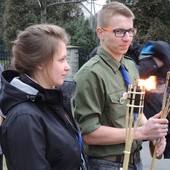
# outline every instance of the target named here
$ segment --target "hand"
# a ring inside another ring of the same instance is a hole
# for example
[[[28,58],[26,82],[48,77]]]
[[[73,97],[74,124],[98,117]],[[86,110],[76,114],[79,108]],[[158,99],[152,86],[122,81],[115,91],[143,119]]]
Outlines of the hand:
[[[151,58],[155,61],[159,69],[160,68],[164,65],[164,62],[158,58],[156,57]]]
[[[0,118],[0,126],[1,126],[4,119],[1,115]]]
[[[148,120],[142,127],[142,132],[144,141],[145,140],[157,140],[159,138],[165,137],[167,135],[168,127],[168,120],[164,118],[160,118],[161,116],[161,112],[159,113],[148,119]]]
[[[161,159],[166,146],[166,138],[164,137],[160,138],[156,141],[157,140],[154,140],[152,142],[154,147],[155,145],[156,147],[156,151],[155,149],[156,154],[156,158],[159,159]]]

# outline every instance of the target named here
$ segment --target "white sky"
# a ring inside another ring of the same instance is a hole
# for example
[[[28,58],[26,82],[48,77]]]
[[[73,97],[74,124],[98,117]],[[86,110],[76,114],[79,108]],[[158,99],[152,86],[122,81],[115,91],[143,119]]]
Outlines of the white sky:
[[[97,13],[102,7],[106,2],[106,0],[88,0],[84,2],[83,1],[83,5],[91,12],[93,13],[91,14]],[[86,11],[84,7],[83,10],[85,10],[85,16],[87,16],[87,17],[91,15],[89,14],[91,13],[87,12],[87,9]],[[93,2],[95,3],[92,3]]]

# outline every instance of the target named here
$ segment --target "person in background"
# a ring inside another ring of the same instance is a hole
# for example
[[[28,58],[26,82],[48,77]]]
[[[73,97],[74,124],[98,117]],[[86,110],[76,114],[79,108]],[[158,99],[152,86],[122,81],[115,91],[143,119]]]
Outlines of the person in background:
[[[158,40],[159,41],[147,41],[144,45],[140,52],[139,57],[139,62],[145,63],[149,69],[147,69],[143,64],[143,73],[145,70],[145,74],[140,74],[140,77],[144,79],[148,78],[150,76],[156,76],[156,89],[153,89],[149,91],[146,91],[145,97],[144,112],[145,115],[148,119],[153,116],[162,109],[163,93],[164,95],[166,80],[167,72],[170,71],[170,46],[167,42]],[[169,120],[168,129],[168,133],[166,136],[166,140],[167,144],[164,153],[164,158],[169,160],[170,156],[170,114],[168,114],[167,119]],[[148,59],[150,61],[155,61],[153,60],[157,59],[157,67],[152,67],[152,64],[148,63]],[[170,94],[170,88],[168,85],[167,94]],[[163,64],[160,63],[162,62]]]
[[[6,117],[2,125],[2,147],[6,160],[8,170],[79,170],[85,168],[84,160],[82,152],[82,147],[81,136],[77,125],[69,108],[71,108],[65,104],[66,99],[63,96],[64,79],[70,68],[67,62],[67,50],[66,46],[68,42],[68,37],[64,29],[56,25],[48,24],[40,24],[36,25],[33,25],[20,32],[13,43],[12,52],[12,64],[14,68],[13,70],[7,70],[2,73],[2,89],[0,95],[0,106],[3,113]]]
[[[83,137],[85,151],[88,158],[88,164],[89,170],[117,170],[123,167],[126,132],[125,123],[126,105],[127,101],[125,95],[127,91],[128,84],[136,85],[139,78],[138,70],[133,60],[124,56],[132,42],[133,38],[136,34],[136,30],[133,25],[134,15],[131,10],[122,3],[114,1],[103,6],[103,7],[99,12],[97,16],[97,27],[96,31],[97,35],[100,40],[100,46],[97,51],[97,54],[89,60],[83,65],[75,76],[76,88],[72,101],[73,109],[75,113],[75,117],[79,123]],[[160,138],[159,146],[156,151],[156,156],[159,157],[164,151],[166,143],[165,137],[167,133],[168,121],[167,119],[160,119],[160,113],[159,113],[147,120],[143,113],[141,116],[141,126],[137,128],[134,134],[134,139],[131,150],[128,170],[142,170],[142,164],[140,156],[141,142],[143,140],[153,140]],[[123,70],[128,75],[129,81],[124,79],[121,72]]]
[[[150,46],[148,46],[149,42],[149,41],[144,44],[143,47],[138,42],[134,40],[131,44],[126,54],[124,55],[128,56],[134,60],[137,65],[139,72],[140,77],[144,78],[148,78],[151,75],[156,74],[156,72],[160,69],[158,68],[162,68],[163,64],[164,64],[162,60],[156,56],[150,57],[148,57],[148,55],[152,55],[154,53],[151,50]],[[143,55],[145,56],[144,59],[139,59],[140,54],[142,57]],[[141,50],[142,48],[142,52],[141,54]]]
[[[0,145],[0,170],[3,170],[3,155],[2,150]],[[3,115],[1,109],[0,110],[0,127],[2,125],[3,119]],[[4,70],[3,66],[0,64],[0,83],[1,81],[1,75]],[[1,82],[0,84],[0,90],[1,88]]]

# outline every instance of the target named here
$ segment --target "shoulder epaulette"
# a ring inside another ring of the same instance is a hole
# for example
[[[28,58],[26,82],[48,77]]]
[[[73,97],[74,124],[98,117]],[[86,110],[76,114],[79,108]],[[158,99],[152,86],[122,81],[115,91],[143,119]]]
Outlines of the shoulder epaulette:
[[[97,54],[91,59],[92,63],[94,63],[94,64],[100,60],[100,58]]]
[[[131,57],[124,55],[124,58],[128,59],[133,60]]]

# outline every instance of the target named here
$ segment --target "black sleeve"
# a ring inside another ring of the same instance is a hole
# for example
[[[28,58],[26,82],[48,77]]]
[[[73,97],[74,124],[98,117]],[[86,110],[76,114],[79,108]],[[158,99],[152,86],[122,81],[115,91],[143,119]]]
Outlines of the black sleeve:
[[[151,58],[144,58],[146,59],[139,60],[139,62],[137,66],[138,66],[139,74],[141,78],[147,78],[152,75],[156,73],[158,69],[158,67],[155,61]]]
[[[161,93],[153,93],[149,91],[146,91],[145,96],[144,112],[145,116],[148,118],[152,117],[153,116],[157,113],[161,111],[162,103],[163,94]]]
[[[2,148],[5,155],[8,159],[7,166],[17,170],[51,170],[50,166],[46,159],[45,158],[46,144],[42,126],[38,117],[33,115],[25,114],[26,115],[21,115],[13,117],[12,120],[8,120],[7,122],[4,121],[2,129],[2,135],[3,133],[2,140]]]

